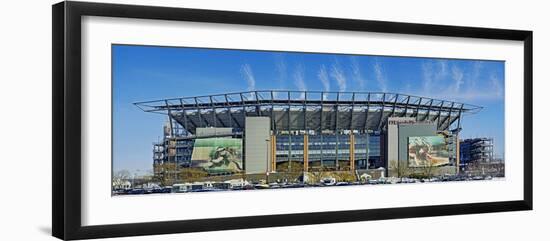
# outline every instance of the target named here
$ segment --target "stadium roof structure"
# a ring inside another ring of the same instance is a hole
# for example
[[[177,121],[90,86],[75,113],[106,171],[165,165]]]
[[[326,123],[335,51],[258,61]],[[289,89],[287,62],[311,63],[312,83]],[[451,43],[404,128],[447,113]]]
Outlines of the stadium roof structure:
[[[456,102],[397,93],[377,92],[341,92],[264,90],[266,91],[252,91],[166,99],[133,103],[143,111],[168,115],[193,135],[198,127],[228,127],[244,129],[245,116],[264,116],[271,117],[271,128],[275,131],[311,130],[320,132],[327,130],[337,131],[346,130],[356,130],[364,133],[369,130],[378,131],[386,128],[388,117],[414,117],[416,121],[437,123],[438,130],[448,130],[453,123],[457,123],[455,130],[459,128],[462,115],[479,112],[483,107]]]

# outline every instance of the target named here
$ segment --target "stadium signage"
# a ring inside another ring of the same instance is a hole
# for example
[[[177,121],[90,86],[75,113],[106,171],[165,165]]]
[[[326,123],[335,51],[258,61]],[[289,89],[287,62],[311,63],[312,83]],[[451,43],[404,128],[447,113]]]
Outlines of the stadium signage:
[[[391,117],[389,118],[388,119],[388,125],[409,124],[412,124],[416,123],[416,119],[412,117]]]

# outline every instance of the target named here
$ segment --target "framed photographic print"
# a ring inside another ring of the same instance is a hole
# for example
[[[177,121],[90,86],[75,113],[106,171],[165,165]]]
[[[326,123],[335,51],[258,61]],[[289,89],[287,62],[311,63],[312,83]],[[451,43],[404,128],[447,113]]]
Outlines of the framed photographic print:
[[[53,6],[53,235],[63,240],[282,226],[525,210],[532,210],[532,31],[527,31],[237,12],[65,1]]]

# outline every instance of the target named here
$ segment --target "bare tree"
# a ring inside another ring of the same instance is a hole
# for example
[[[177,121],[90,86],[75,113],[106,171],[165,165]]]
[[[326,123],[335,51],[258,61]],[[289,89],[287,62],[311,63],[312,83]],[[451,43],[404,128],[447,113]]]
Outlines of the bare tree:
[[[407,177],[410,173],[409,167],[403,163],[403,165],[399,164],[397,168],[398,177]]]
[[[199,181],[206,177],[208,174],[207,172],[201,169],[197,168],[186,168],[179,171],[178,179],[187,182],[192,182]]]
[[[123,169],[124,170],[120,170],[114,173],[113,178],[115,180],[129,180],[131,178],[131,174],[129,170]]]
[[[430,160],[428,162],[427,160],[427,165],[424,166],[424,174],[425,174],[427,178],[432,178],[433,176],[433,171],[435,166],[434,161]]]
[[[126,184],[131,177],[131,175],[129,171],[124,169],[125,170],[121,170],[114,173],[112,179],[112,187],[115,189],[123,188],[123,187],[127,188],[127,184]]]

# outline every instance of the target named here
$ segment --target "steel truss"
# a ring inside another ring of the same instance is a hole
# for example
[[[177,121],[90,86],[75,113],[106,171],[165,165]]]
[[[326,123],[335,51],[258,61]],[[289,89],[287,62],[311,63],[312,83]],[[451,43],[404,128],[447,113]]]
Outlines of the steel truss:
[[[167,99],[139,102],[133,103],[145,112],[165,114],[178,123],[191,134],[196,133],[196,128],[205,127],[230,127],[239,130],[243,129],[246,116],[267,116],[271,118],[272,130],[278,133],[296,131],[313,131],[318,133],[328,131],[335,133],[346,131],[354,131],[362,133],[369,131],[383,131],[387,126],[388,117],[413,117],[418,121],[431,122],[437,125],[438,130],[448,130],[456,121],[458,130],[462,115],[479,112],[483,107],[468,104],[398,93],[376,92],[340,92],[264,90],[266,91],[253,91]]]

